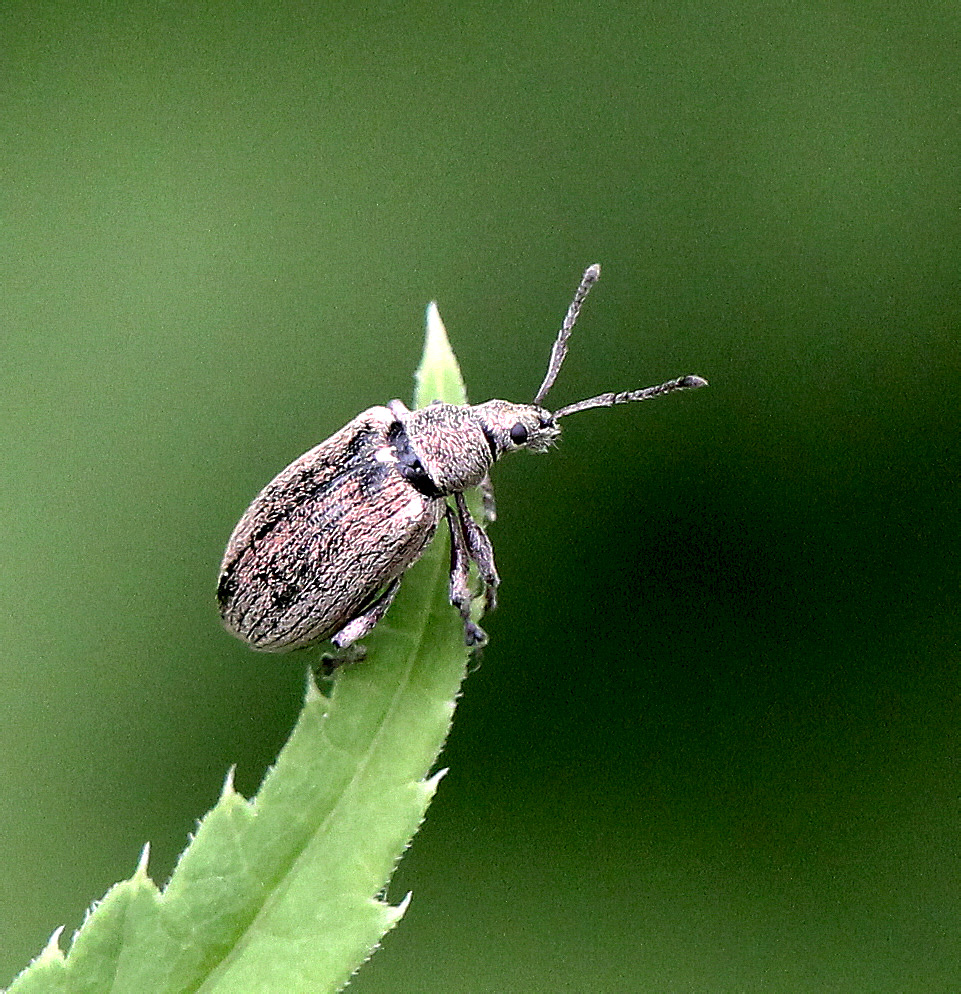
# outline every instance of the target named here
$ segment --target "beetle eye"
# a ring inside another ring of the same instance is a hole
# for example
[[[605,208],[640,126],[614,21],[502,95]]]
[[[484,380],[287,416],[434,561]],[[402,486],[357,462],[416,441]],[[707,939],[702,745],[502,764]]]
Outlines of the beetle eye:
[[[521,423],[516,423],[510,430],[510,437],[512,442],[516,445],[523,445],[528,439],[528,429]]]

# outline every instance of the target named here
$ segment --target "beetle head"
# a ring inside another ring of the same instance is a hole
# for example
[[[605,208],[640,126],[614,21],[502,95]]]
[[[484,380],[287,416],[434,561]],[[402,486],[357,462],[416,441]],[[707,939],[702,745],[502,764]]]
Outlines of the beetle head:
[[[506,452],[522,449],[538,452],[546,451],[559,435],[560,430],[552,413],[537,405],[518,404],[500,400],[492,400],[474,407],[473,411],[491,448],[491,453],[495,460]]]

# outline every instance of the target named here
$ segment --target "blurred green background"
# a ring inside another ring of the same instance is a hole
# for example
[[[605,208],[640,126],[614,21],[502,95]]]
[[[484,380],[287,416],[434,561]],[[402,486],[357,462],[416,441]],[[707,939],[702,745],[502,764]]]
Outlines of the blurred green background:
[[[0,985],[134,865],[146,840],[160,882],[235,762],[239,788],[251,794],[288,733],[301,703],[305,658],[257,656],[220,631],[212,596],[223,544],[250,498],[279,468],[371,404],[410,394],[427,300],[438,299],[473,398],[530,399],[580,271],[594,260],[604,265],[551,403],[695,372],[710,378],[710,390],[573,418],[551,456],[507,459],[496,473],[500,518],[492,531],[504,584],[482,667],[469,678],[443,762],[452,768],[390,891],[415,893],[408,915],[350,989],[374,992],[953,992],[961,989],[961,705],[958,529],[961,211],[961,17],[957,3],[563,2],[559,4],[5,3],[0,12],[0,384],[3,538],[0,554]]]

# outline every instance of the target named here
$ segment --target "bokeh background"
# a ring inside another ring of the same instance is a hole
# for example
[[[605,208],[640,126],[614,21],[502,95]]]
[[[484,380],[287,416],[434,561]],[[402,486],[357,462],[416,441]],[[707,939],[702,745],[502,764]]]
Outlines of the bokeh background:
[[[242,790],[252,793],[299,711],[306,660],[258,657],[220,631],[211,597],[224,541],[249,499],[278,469],[370,404],[410,394],[427,300],[438,299],[473,398],[529,399],[540,381],[553,335],[584,266],[604,264],[552,403],[696,372],[711,379],[710,390],[570,419],[561,447],[548,457],[515,457],[497,468],[500,518],[492,530],[504,582],[482,667],[469,678],[443,762],[452,768],[390,891],[415,893],[409,914],[351,988],[374,992],[953,992],[961,989],[961,782],[958,445],[961,302],[961,16],[956,2],[672,2],[144,4],[5,3],[0,11],[0,480],[0,985],[134,865],[146,840],[160,881],[235,762]]]

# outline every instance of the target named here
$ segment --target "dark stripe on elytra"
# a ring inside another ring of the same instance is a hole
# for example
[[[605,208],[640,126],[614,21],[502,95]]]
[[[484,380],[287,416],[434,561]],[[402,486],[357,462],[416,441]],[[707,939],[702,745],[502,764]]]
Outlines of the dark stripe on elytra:
[[[397,457],[397,470],[403,478],[409,482],[418,492],[427,497],[437,499],[444,496],[442,492],[431,479],[421,461],[411,447],[409,437],[403,424],[399,421],[394,421],[388,429],[388,442],[395,450]]]
[[[219,579],[217,594],[218,602],[222,608],[226,608],[236,592],[238,584],[238,578],[232,562],[224,572]]]
[[[493,434],[486,426],[482,425],[482,429],[483,433],[491,452],[491,460],[492,464],[497,462],[498,457],[498,450],[496,440]]]

